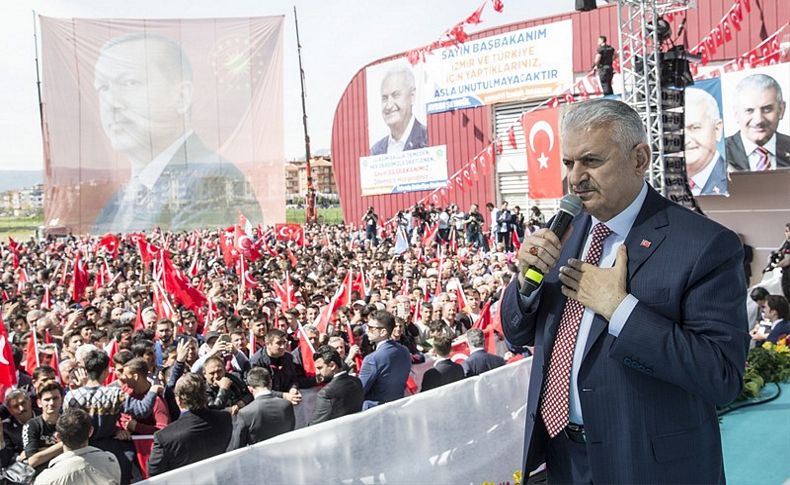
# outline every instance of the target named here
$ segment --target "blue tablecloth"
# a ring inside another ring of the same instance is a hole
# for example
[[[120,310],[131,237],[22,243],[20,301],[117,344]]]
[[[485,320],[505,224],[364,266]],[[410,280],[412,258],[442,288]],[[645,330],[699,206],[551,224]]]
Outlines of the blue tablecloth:
[[[781,394],[777,399],[767,403],[735,410],[722,417],[721,428],[726,476],[729,484],[738,485],[745,484],[780,485],[790,478],[790,384],[780,384]],[[764,390],[764,395],[775,394],[775,386],[769,383]]]

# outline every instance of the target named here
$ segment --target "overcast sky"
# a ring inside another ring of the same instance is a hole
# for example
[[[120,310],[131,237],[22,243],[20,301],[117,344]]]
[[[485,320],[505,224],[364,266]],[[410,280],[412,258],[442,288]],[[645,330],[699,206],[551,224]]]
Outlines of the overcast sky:
[[[301,106],[293,13],[293,5],[297,6],[304,67],[306,74],[307,108],[313,152],[329,148],[334,111],[345,88],[357,71],[374,60],[430,43],[445,29],[462,20],[482,4],[483,0],[408,0],[390,1],[368,0],[94,0],[0,0],[0,7],[0,134],[3,152],[0,156],[0,170],[34,170],[43,168],[36,84],[33,10],[42,15],[65,18],[76,17],[99,18],[200,18],[284,15],[285,154],[288,159],[304,157],[304,143],[301,119]],[[496,26],[573,10],[574,1],[503,0],[505,7],[503,14],[494,12],[489,2],[484,12],[482,25],[465,29],[470,33]]]

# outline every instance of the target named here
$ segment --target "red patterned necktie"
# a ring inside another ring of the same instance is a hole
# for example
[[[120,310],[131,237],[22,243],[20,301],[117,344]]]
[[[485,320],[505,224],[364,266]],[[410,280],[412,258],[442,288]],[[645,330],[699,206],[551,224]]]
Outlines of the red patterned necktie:
[[[549,435],[552,439],[569,424],[569,389],[572,365],[577,336],[584,311],[584,306],[575,299],[568,299],[565,305],[549,363],[549,369],[544,388],[544,393],[540,410]],[[603,242],[611,233],[610,229],[602,223],[598,223],[593,229],[591,242],[584,261],[595,266],[599,264],[602,252]]]
[[[768,170],[770,166],[769,161],[769,156],[768,158],[769,152],[764,146],[760,146],[755,149],[759,157],[756,164],[755,171],[763,171]]]

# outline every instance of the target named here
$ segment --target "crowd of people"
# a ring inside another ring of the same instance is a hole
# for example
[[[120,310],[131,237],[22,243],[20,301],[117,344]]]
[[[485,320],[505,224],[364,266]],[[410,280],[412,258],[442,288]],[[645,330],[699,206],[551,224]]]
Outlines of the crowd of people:
[[[7,334],[0,336],[14,365],[13,383],[3,389],[4,440],[1,455],[3,469],[24,462],[40,483],[71,483],[88,473],[124,484],[231,450],[295,429],[294,408],[302,403],[302,389],[319,388],[308,425],[316,424],[487,371],[530,352],[527,348],[503,349],[501,331],[494,330],[499,297],[516,270],[511,238],[496,239],[498,223],[486,234],[475,206],[462,220],[474,220],[480,226],[471,234],[467,223],[457,234],[444,226],[458,210],[416,206],[402,226],[414,243],[404,250],[395,250],[398,222],[355,226],[307,225],[300,239],[278,240],[273,231],[259,227],[246,233],[240,225],[218,230],[171,233],[54,237],[3,244],[2,315]],[[61,429],[85,420],[87,411],[91,436],[79,435],[68,444]],[[136,437],[154,436],[149,458],[142,464],[135,447]],[[506,230],[521,235],[532,229],[523,218],[508,216]],[[423,377],[421,389],[415,384],[411,366],[436,361]],[[459,341],[470,356],[462,365],[449,358],[458,351]],[[437,237],[426,241],[433,227],[440,227]]]

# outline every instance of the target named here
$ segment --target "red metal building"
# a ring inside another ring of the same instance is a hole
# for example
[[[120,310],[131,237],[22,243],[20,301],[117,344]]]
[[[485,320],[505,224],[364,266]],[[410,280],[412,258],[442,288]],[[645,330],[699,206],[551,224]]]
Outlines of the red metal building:
[[[368,206],[372,206],[385,221],[399,210],[407,208],[428,195],[429,191],[364,197],[360,196],[359,157],[368,155],[368,122],[365,67],[404,56],[404,52],[372,62],[359,70],[350,82],[339,102],[334,117],[331,149],[338,190],[346,222],[358,224]],[[448,174],[453,174],[492,141],[494,134],[493,105],[428,115],[427,123],[430,145],[447,145]],[[572,21],[573,43],[562,47],[573,51],[573,71],[578,74],[589,71],[592,65],[598,35],[605,35],[616,49],[618,34],[616,5],[608,5],[589,12],[575,12],[519,22],[479,32],[469,37],[476,39],[567,19]],[[745,17],[740,31],[733,33],[733,40],[721,46],[712,59],[713,62],[737,57],[756,45],[790,19],[790,3],[786,0],[751,0],[751,13]],[[676,41],[690,47],[695,45],[716,26],[733,4],[730,0],[697,0],[697,7],[686,12],[685,32]],[[497,185],[495,176],[483,177],[472,187],[462,192],[457,189],[450,191],[450,200],[465,211],[471,203],[497,202]],[[673,28],[677,31],[682,15],[676,15],[672,22]]]

